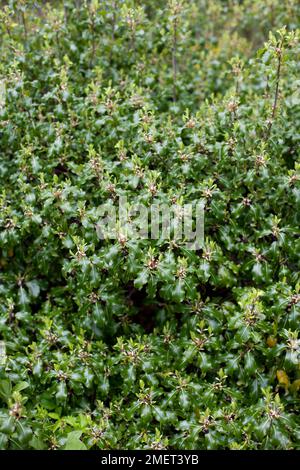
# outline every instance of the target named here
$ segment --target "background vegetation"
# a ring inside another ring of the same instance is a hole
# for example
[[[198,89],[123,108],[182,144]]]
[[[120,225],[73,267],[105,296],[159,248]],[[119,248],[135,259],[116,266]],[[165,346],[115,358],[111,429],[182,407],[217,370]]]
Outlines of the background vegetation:
[[[0,123],[0,340],[0,445],[1,449],[296,449],[300,447],[300,420],[297,412],[300,383],[298,330],[300,309],[299,254],[299,168],[299,4],[298,0],[192,1],[67,1],[52,2],[24,1],[1,2]],[[118,241],[97,240],[98,205],[108,201],[117,206],[121,194],[133,202],[187,203],[196,199],[205,199],[205,247],[195,253],[169,240],[128,240],[120,234]]]

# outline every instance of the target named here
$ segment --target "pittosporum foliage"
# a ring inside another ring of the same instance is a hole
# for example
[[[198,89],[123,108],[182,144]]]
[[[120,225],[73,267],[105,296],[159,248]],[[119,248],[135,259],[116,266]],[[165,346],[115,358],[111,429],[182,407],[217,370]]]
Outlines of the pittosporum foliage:
[[[0,300],[0,448],[7,449],[299,449],[300,435],[298,408],[300,383],[298,330],[300,311],[299,255],[300,251],[299,224],[300,177],[299,154],[300,103],[299,96],[299,1],[132,1],[128,0],[43,2],[10,0],[1,4],[0,121]],[[153,202],[183,204],[200,199],[205,201],[205,244],[199,251],[187,250],[184,243],[163,239],[128,239],[120,233],[116,240],[101,240],[97,235],[98,207],[105,202],[117,207],[120,196],[149,207]]]

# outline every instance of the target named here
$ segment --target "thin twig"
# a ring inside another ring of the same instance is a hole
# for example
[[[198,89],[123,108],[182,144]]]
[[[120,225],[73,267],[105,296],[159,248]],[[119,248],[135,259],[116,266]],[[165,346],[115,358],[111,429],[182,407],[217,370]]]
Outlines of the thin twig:
[[[67,7],[65,3],[65,0],[63,3],[64,12],[64,16],[65,24],[67,27],[68,19],[68,11]]]
[[[92,14],[91,26],[92,30],[92,55],[90,67],[94,62],[95,54],[96,50],[95,35],[95,20],[93,12]]]
[[[272,128],[273,122],[275,118],[278,103],[279,91],[279,86],[281,74],[282,58],[282,40],[280,44],[280,45],[276,50],[278,61],[277,60],[276,81],[274,97],[274,98],[271,117],[269,120],[267,129],[265,137],[265,140],[268,140],[270,136]]]
[[[177,73],[177,18],[174,19],[173,28],[173,39],[172,56],[173,76],[173,101],[176,102],[176,93]]]
[[[8,25],[6,25],[6,30],[9,37],[9,38],[13,37],[11,35],[11,31]]]
[[[109,60],[110,62],[112,61],[113,49],[115,38],[116,19],[116,13],[115,13],[117,6],[115,0],[112,5],[113,10],[111,23],[112,29],[112,45],[110,48],[109,56]]]
[[[25,38],[27,41],[27,35],[28,35],[27,31],[27,27],[25,15],[24,11],[21,11],[22,23],[23,23]]]

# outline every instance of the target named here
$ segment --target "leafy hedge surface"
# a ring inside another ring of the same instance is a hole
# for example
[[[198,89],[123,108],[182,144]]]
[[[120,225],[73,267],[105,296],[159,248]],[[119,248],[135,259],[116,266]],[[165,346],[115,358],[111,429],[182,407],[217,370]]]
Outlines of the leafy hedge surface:
[[[300,311],[299,252],[299,202],[300,198],[299,151],[300,102],[299,95],[299,43],[297,38],[300,10],[298,1],[169,1],[91,1],[52,2],[12,1],[1,9],[0,209],[0,340],[0,446],[4,449],[150,449],[291,449],[300,448],[300,421],[297,411],[300,382],[298,330]],[[175,201],[179,204],[205,199],[205,248],[192,252],[167,240],[99,240],[95,229],[99,205],[108,201],[117,206],[120,195],[145,204]]]

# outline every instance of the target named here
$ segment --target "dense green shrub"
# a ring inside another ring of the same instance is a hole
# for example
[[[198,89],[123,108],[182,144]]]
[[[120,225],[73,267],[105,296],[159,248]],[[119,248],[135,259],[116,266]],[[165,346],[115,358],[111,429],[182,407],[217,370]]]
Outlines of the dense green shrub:
[[[300,8],[297,0],[249,1],[99,1],[70,1],[48,3],[24,1],[1,2],[0,168],[1,182],[0,207],[0,447],[4,449],[120,448],[127,449],[299,449],[300,423],[297,411],[300,382],[298,329],[300,312],[299,250],[299,202],[300,198],[299,133],[300,120],[298,32]],[[99,240],[97,233],[98,207],[106,201],[115,206],[121,196],[146,205],[176,201],[179,205],[200,199],[205,201],[205,246],[195,252],[171,240],[132,239]]]

